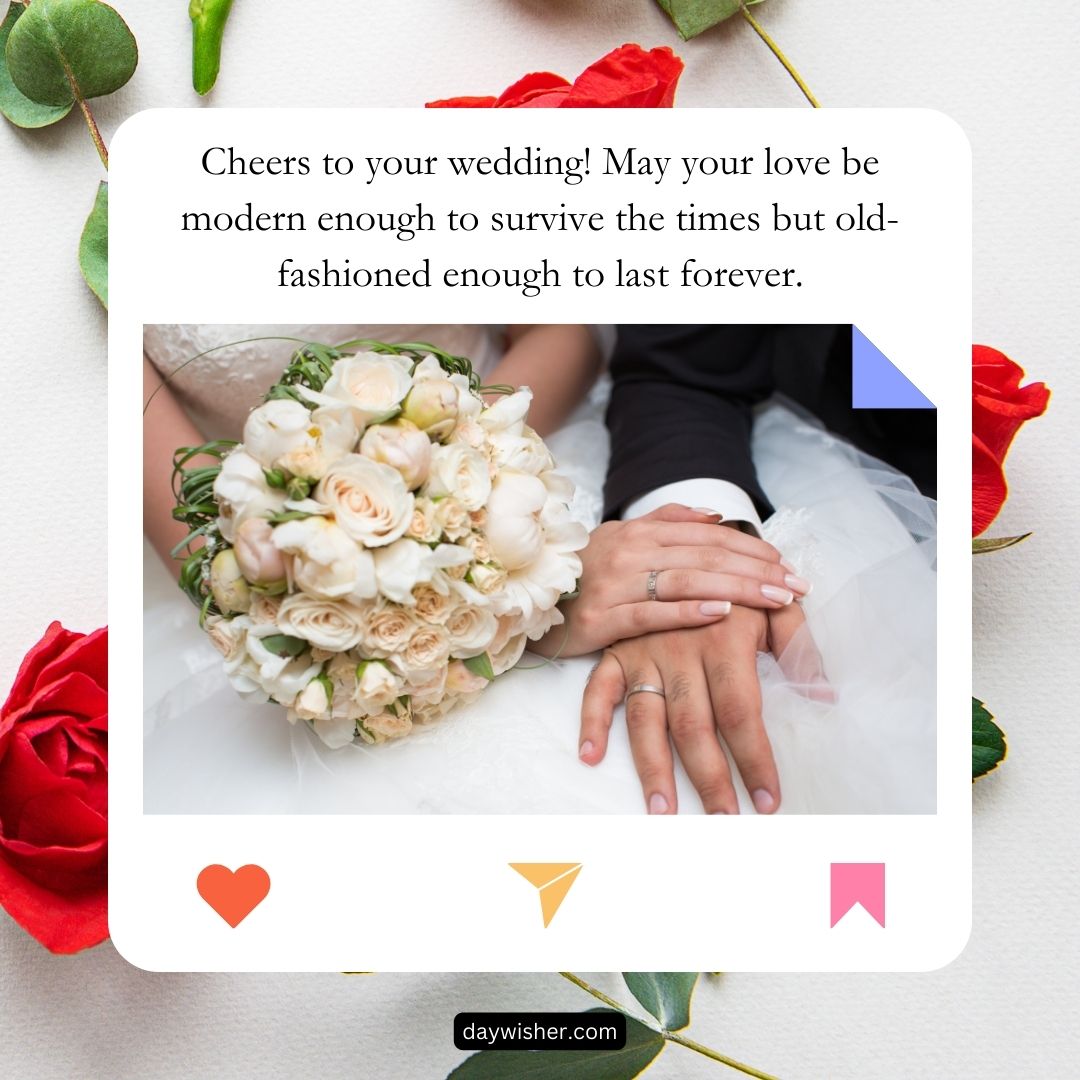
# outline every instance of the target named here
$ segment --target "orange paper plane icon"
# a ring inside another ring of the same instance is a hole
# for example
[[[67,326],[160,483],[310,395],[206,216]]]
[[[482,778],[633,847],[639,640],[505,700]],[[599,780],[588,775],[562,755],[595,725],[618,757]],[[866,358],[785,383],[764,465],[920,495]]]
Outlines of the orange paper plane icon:
[[[548,926],[568,893],[582,867],[581,863],[513,863],[509,866],[523,876],[539,890],[544,926]]]

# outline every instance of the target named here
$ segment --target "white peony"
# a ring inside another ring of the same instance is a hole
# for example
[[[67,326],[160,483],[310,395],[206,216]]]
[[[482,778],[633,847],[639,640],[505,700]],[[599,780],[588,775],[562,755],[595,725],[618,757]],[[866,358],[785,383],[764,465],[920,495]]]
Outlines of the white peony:
[[[248,518],[263,517],[282,511],[285,500],[285,492],[269,488],[259,462],[241,447],[237,447],[224,458],[213,488],[219,511],[218,526],[223,538],[231,543],[234,538],[236,526]]]
[[[439,570],[453,566],[464,566],[472,560],[469,550],[450,544],[439,544],[434,549],[423,543],[408,539],[403,539],[374,552],[376,579],[379,593],[389,599],[410,606],[414,603],[413,590],[416,585],[432,582]]]
[[[376,547],[392,543],[403,535],[411,522],[414,498],[397,470],[358,454],[348,454],[333,465],[320,482],[315,493],[316,500],[330,508],[338,525],[353,539],[367,547]]]
[[[297,593],[284,598],[278,613],[278,622],[281,632],[303,639],[319,647],[335,652],[343,652],[357,645],[363,636],[367,610],[344,600],[331,600],[313,597],[303,593]]]
[[[454,496],[469,510],[477,510],[485,505],[492,488],[491,478],[487,459],[481,452],[463,443],[454,443],[433,448],[430,474],[424,493],[432,497]]]
[[[274,544],[274,528],[263,518],[249,518],[239,524],[235,530],[234,553],[241,572],[248,583],[265,587],[283,585],[287,573],[280,550]]]
[[[418,487],[427,479],[432,455],[432,444],[428,436],[409,420],[402,418],[389,423],[374,424],[367,429],[360,443],[360,454],[394,468],[401,474],[407,488],[412,490]]]
[[[544,547],[544,533],[539,519],[547,499],[547,489],[537,477],[507,469],[496,476],[488,503],[487,539],[493,555],[509,571],[529,565],[539,557]]]
[[[512,393],[501,397],[491,405],[485,408],[478,416],[478,422],[490,434],[497,432],[507,432],[515,435],[521,433],[532,398],[532,391],[525,386]]]
[[[277,548],[293,556],[291,564],[291,578],[293,585],[311,596],[329,599],[344,597],[364,599],[376,596],[375,564],[371,553],[361,547],[336,524],[321,517],[313,517],[280,524],[273,532],[273,541]]]

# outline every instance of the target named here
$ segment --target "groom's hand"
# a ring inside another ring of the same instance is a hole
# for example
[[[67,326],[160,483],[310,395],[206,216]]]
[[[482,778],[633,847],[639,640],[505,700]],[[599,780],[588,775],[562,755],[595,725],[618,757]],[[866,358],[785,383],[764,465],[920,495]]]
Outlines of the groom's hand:
[[[737,797],[720,739],[725,741],[758,813],[769,814],[779,808],[781,796],[776,766],[762,719],[757,652],[771,651],[780,658],[804,622],[801,609],[794,604],[773,613],[737,606],[724,621],[707,627],[650,634],[618,643],[605,652],[586,689],[583,702],[579,756],[588,765],[598,764],[605,753],[614,710],[636,685],[645,684],[662,688],[665,696],[646,691],[632,694],[626,701],[626,721],[634,759],[649,813],[677,813],[672,744],[708,813],[738,813]],[[787,671],[789,678],[808,688],[808,696],[823,700],[832,698],[815,649],[805,644],[797,652],[800,671]]]

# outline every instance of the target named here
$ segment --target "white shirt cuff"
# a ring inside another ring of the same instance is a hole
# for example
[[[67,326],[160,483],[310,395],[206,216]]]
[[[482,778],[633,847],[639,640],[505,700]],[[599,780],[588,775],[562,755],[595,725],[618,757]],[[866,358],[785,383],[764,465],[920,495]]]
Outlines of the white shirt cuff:
[[[712,478],[695,478],[667,484],[630,502],[623,511],[623,520],[640,517],[668,503],[675,503],[694,508],[706,509],[721,514],[724,522],[738,525],[746,531],[760,536],[761,520],[749,496],[739,487],[731,482]]]

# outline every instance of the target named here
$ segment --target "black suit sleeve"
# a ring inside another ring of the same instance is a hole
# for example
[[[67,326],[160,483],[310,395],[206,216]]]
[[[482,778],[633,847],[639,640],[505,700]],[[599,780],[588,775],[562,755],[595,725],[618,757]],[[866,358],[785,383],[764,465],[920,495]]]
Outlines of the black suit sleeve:
[[[751,456],[751,434],[754,406],[772,394],[775,344],[773,328],[761,326],[670,325],[628,325],[618,327],[618,338],[611,364],[613,388],[606,420],[611,434],[611,459],[605,487],[605,518],[617,517],[629,502],[665,484],[693,478],[707,477],[730,481],[746,492],[763,518],[773,511],[758,481]]]

